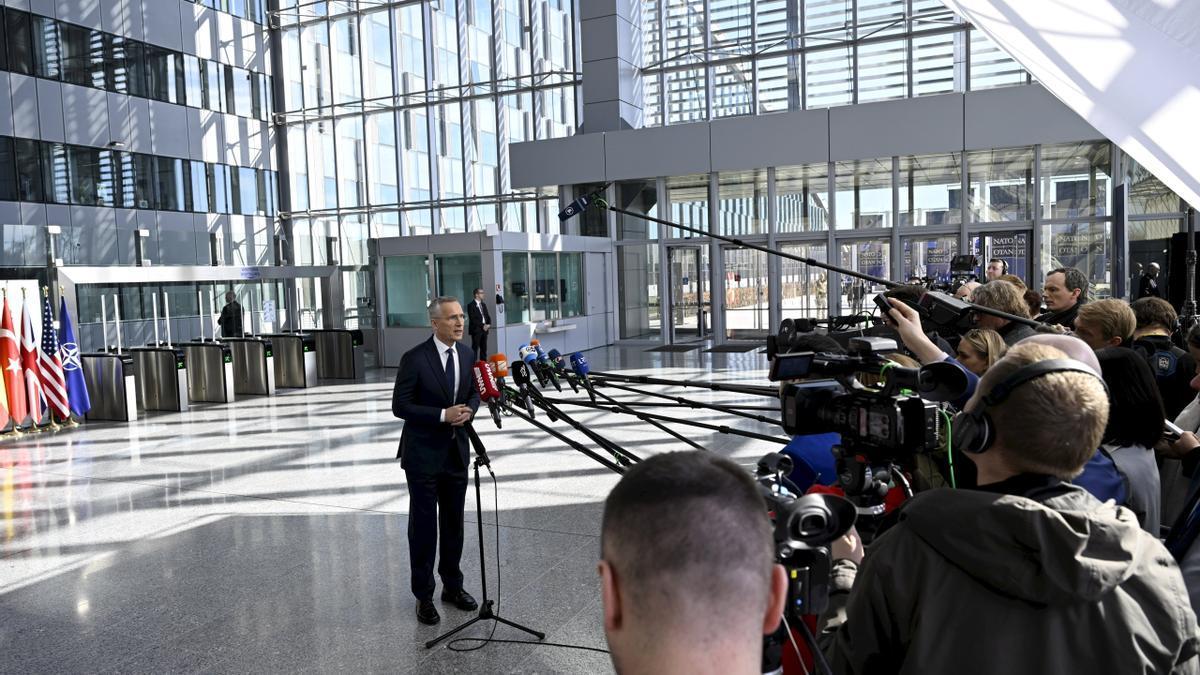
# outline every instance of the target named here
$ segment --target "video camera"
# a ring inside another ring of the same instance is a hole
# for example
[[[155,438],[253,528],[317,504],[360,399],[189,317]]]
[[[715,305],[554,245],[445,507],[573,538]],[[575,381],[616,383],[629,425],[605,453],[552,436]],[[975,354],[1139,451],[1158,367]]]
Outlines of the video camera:
[[[831,563],[829,544],[848,532],[857,518],[853,503],[835,495],[821,494],[798,495],[798,489],[785,478],[793,467],[791,458],[781,453],[769,453],[758,460],[756,478],[767,504],[772,521],[776,560],[786,569],[789,588],[785,611],[798,620],[803,614],[819,614],[827,608]]]

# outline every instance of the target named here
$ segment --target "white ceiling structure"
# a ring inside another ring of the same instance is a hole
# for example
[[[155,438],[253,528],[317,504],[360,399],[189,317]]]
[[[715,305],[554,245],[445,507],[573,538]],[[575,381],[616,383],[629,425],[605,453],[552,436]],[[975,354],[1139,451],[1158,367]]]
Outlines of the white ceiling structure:
[[[1193,206],[1200,206],[1200,0],[943,0],[944,4],[980,29],[1031,73],[1046,88]]]

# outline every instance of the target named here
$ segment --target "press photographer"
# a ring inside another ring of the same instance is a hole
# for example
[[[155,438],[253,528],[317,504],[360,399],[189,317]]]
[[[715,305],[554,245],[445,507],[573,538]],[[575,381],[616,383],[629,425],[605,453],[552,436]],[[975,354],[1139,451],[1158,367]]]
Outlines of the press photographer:
[[[877,539],[865,557],[852,536],[835,546],[830,610],[821,617],[822,644],[835,672],[1023,673],[1038,672],[1170,673],[1197,672],[1200,638],[1178,568],[1161,544],[1141,528],[1130,510],[1101,502],[1068,481],[1078,475],[1099,444],[1107,422],[1108,398],[1100,375],[1057,349],[1032,342],[1016,346],[986,373],[965,410],[954,419],[954,445],[966,449],[978,470],[978,490],[935,490],[919,494],[902,507],[899,523]],[[1045,414],[1053,405],[1072,412],[1064,417]]]

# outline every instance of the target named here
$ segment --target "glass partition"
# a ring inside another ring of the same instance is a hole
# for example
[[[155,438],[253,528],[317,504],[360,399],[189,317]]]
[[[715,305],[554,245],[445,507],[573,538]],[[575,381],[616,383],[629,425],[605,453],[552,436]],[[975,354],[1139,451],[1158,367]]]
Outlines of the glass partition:
[[[836,163],[836,226],[837,230],[886,228],[892,226],[892,163],[890,158]]]
[[[527,253],[504,253],[502,258],[503,262],[505,310],[506,324],[512,325],[531,321],[531,311],[528,280],[529,274],[529,259]]]
[[[777,169],[775,178],[776,190],[776,231],[782,233],[824,231],[828,229],[828,164],[823,163],[792,167],[782,167]]]
[[[960,156],[956,154],[904,157],[899,158],[899,208],[898,221],[901,227],[910,226],[934,226],[959,223],[962,219],[962,194]]]
[[[999,149],[969,152],[967,157],[970,192],[970,219],[974,222],[1007,222],[1032,220],[1034,211],[1034,151],[1032,147]]]
[[[429,325],[428,312],[428,305],[430,301],[429,272],[429,256],[400,256],[384,258],[387,327],[423,327]]]
[[[458,299],[460,303],[465,305],[473,296],[474,289],[482,287],[482,278],[481,259],[478,253],[469,254],[435,255],[436,287],[439,295],[445,297],[452,297]]]
[[[783,259],[781,263],[781,293],[783,318],[823,318],[828,316],[828,273],[823,269],[793,260]],[[783,252],[813,259],[827,263],[827,245],[823,243],[789,243],[781,246]]]

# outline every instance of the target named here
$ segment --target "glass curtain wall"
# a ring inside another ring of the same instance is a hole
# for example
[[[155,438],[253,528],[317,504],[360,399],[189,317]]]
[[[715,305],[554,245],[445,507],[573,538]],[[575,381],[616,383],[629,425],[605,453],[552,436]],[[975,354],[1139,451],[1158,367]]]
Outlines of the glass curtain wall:
[[[386,223],[394,234],[412,235],[501,229],[545,233],[558,226],[548,216],[557,208],[557,191],[512,191],[508,177],[509,143],[567,136],[576,131],[576,90],[579,83],[573,5],[569,0],[480,0],[469,2],[317,2],[281,0],[279,15],[284,52],[283,116],[292,174],[292,210],[298,228],[313,216],[336,216],[335,224],[351,213],[394,214]],[[552,208],[532,208],[538,201],[553,201]]]
[[[1154,261],[1169,275],[1169,239],[1184,228],[1186,203],[1106,140],[1075,143],[761,168],[756,170],[679,176],[621,182],[614,186],[617,201],[629,208],[705,228],[712,212],[721,230],[798,256],[833,262],[870,275],[899,281],[947,277],[952,259],[962,252],[979,256],[979,276],[989,258],[999,258],[1032,288],[1040,288],[1046,272],[1058,266],[1076,266],[1090,276],[1093,298],[1114,294],[1113,264],[1116,252],[1128,242],[1131,258],[1125,286],[1135,296],[1140,275]],[[794,261],[779,260],[778,272],[769,273],[755,252],[732,246],[722,248],[723,263],[707,292],[720,299],[724,339],[734,339],[769,323],[771,307],[766,299],[774,296],[782,317],[818,317],[871,309],[870,298],[884,288]],[[694,277],[673,268],[689,252],[711,250],[708,238],[666,228],[648,228],[639,220],[617,218],[617,255],[619,334],[622,339],[655,339],[672,334],[661,323],[659,283],[666,282],[668,292]],[[1113,222],[1114,174],[1128,185],[1128,241],[1115,241]]]
[[[1030,76],[981,32],[959,19],[938,0],[640,0],[646,126],[659,126],[732,116],[817,108],[1030,83]]]

